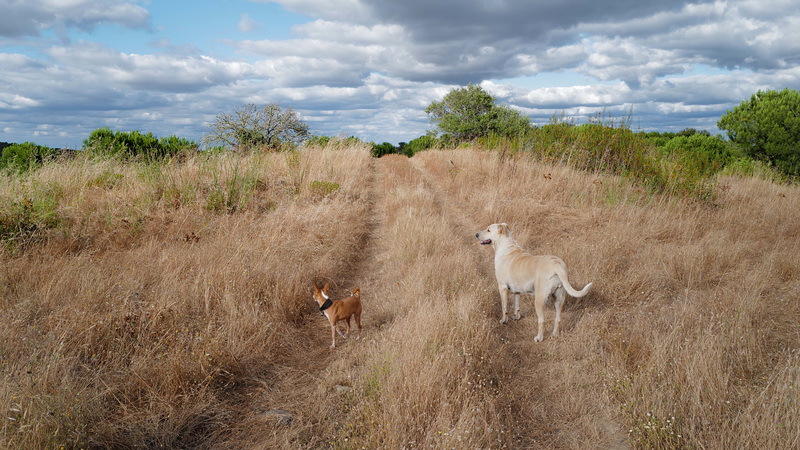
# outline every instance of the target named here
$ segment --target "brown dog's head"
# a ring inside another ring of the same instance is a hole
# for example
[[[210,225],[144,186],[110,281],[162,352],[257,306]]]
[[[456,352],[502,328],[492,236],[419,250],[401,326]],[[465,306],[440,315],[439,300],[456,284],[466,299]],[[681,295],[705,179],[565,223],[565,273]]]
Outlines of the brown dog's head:
[[[328,308],[332,302],[328,294],[329,287],[329,283],[327,281],[322,289],[319,289],[315,281],[314,286],[314,292],[313,296],[315,301],[320,305],[320,310],[321,312]]]
[[[502,237],[506,236],[510,236],[510,230],[506,223],[497,223],[491,225],[484,230],[480,232],[476,233],[476,238],[480,240],[482,245],[487,245],[492,244],[496,241]]]

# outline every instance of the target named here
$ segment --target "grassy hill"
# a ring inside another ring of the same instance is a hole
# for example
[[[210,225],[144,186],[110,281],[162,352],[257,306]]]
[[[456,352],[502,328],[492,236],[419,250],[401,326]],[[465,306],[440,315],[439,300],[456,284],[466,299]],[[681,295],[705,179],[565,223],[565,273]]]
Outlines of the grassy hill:
[[[4,448],[530,448],[794,448],[800,435],[800,263],[800,193],[797,188],[752,178],[719,178],[713,201],[701,202],[653,192],[620,176],[594,174],[520,155],[471,148],[371,158],[369,145],[331,145],[284,153],[200,154],[165,162],[122,162],[85,157],[49,162],[36,172],[0,178],[0,234],[3,244],[0,284],[0,406],[6,410],[0,440]],[[522,320],[501,326],[491,247],[481,247],[473,235],[492,222],[507,222],[516,238],[529,252],[556,254],[566,261],[573,286],[594,282],[588,297],[566,300],[560,337],[549,337],[555,311],[546,307],[546,341],[535,344],[536,320],[531,297],[522,297]],[[364,305],[362,340],[339,339],[331,352],[329,326],[312,301],[312,283],[329,281],[337,299],[359,285]]]

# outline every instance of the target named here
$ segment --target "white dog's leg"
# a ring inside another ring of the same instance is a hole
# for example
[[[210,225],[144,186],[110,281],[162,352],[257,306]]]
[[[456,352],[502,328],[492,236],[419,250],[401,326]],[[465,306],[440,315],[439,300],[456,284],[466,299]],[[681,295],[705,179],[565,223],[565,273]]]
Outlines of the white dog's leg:
[[[541,294],[540,292],[535,292],[535,308],[537,316],[538,326],[538,333],[534,340],[536,342],[541,342],[543,339],[544,308],[546,296]]]
[[[520,306],[519,302],[520,298],[520,294],[518,293],[514,293],[514,314],[513,318],[516,320],[520,320],[521,316],[520,315]]]
[[[557,336],[559,332],[559,327],[561,311],[563,305],[565,300],[565,291],[563,287],[559,287],[554,293],[556,314],[553,332],[552,331],[552,336]]]
[[[508,300],[507,296],[508,294],[508,289],[504,286],[499,286],[499,290],[501,298],[502,315],[500,321],[501,324],[505,324],[508,322],[507,311],[507,304]]]

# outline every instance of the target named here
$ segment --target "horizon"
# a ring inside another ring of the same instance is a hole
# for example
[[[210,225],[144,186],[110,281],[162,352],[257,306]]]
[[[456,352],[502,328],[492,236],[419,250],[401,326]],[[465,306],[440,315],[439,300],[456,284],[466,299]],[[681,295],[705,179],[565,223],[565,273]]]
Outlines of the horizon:
[[[244,105],[277,103],[298,111],[314,135],[353,136],[367,142],[408,142],[432,128],[424,109],[451,90],[473,82],[497,98],[495,102],[521,110],[536,125],[546,124],[554,114],[562,114],[581,123],[601,112],[611,117],[631,116],[634,131],[676,132],[689,128],[720,134],[715,122],[725,113],[760,90],[800,88],[800,13],[789,0],[767,5],[746,0],[648,3],[571,1],[567,2],[479,2],[466,8],[455,2],[379,2],[372,0],[349,0],[337,10],[319,0],[260,0],[145,2],[126,0],[78,0],[64,4],[54,1],[21,2],[0,0],[6,13],[0,22],[0,142],[31,142],[52,147],[78,148],[94,129],[151,132],[160,138],[173,135],[200,142],[216,116]]]

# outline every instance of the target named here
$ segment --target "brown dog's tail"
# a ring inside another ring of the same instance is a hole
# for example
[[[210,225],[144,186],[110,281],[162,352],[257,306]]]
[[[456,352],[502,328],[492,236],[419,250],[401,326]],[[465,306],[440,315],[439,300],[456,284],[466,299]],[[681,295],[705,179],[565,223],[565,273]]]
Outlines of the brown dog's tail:
[[[352,291],[352,296],[358,298],[360,298],[360,289],[361,288],[357,287]]]

